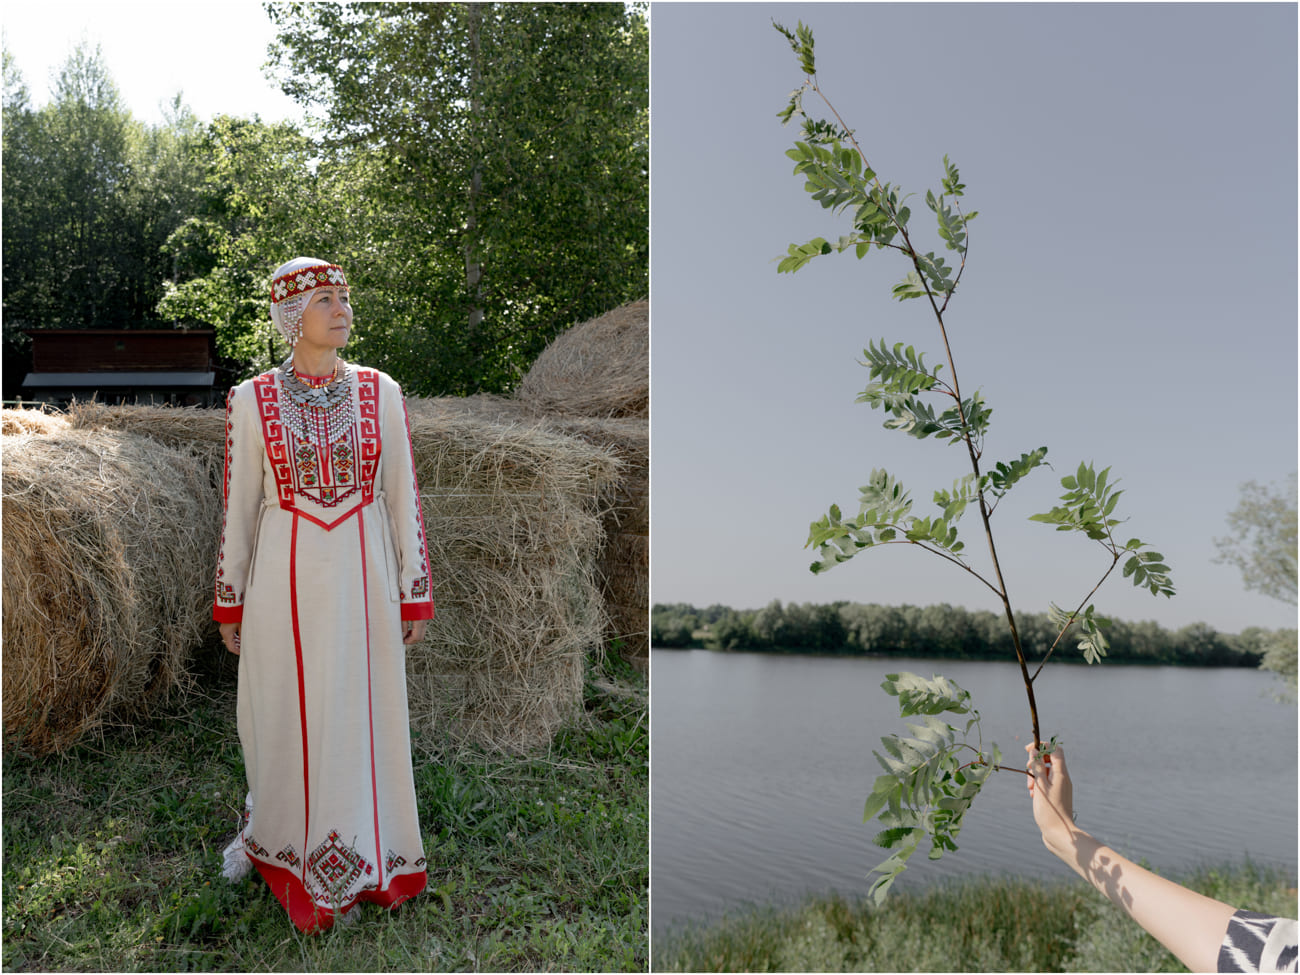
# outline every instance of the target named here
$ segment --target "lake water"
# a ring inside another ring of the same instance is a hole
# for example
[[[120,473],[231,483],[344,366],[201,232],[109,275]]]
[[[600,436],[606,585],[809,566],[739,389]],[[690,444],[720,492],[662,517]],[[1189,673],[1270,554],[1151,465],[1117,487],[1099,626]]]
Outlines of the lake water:
[[[870,842],[878,827],[862,822],[863,803],[880,768],[871,753],[885,734],[905,731],[894,700],[879,688],[886,673],[908,670],[927,676],[940,672],[971,692],[981,715],[985,743],[997,741],[1007,765],[1024,765],[1024,744],[1032,738],[1019,668],[1014,664],[912,659],[835,658],[655,649],[652,654],[652,735],[651,880],[653,928],[660,931],[690,919],[704,920],[745,905],[788,902],[811,892],[866,893],[869,872],[885,855]],[[1079,825],[1121,852],[1166,873],[1249,858],[1295,872],[1297,864],[1297,708],[1269,696],[1281,683],[1260,670],[1070,665],[1047,667],[1035,687],[1042,734],[1059,736],[1067,751]],[[915,889],[952,876],[999,873],[1065,881],[1076,876],[1045,850],[1033,821],[1024,776],[1007,771],[993,776],[966,816],[957,852],[929,862],[925,841],[894,889]]]

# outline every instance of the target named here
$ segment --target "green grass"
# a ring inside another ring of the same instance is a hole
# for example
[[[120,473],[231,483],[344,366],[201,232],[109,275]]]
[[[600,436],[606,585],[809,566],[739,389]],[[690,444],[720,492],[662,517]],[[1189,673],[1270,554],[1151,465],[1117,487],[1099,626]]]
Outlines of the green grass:
[[[429,873],[428,890],[393,912],[363,905],[359,923],[315,936],[299,935],[260,878],[233,885],[220,878],[222,848],[233,833],[245,790],[235,719],[235,671],[224,659],[189,693],[135,728],[119,728],[60,757],[38,758],[10,751],[3,762],[3,969],[10,971],[63,970],[138,971],[235,970],[248,971],[645,970],[648,962],[648,742],[646,681],[611,653],[603,671],[587,684],[586,717],[561,733],[546,756],[509,759],[472,754],[417,761],[416,786]]]
[[[1043,884],[1009,879],[958,882],[921,893],[896,893],[880,909],[834,897],[811,898],[792,910],[760,909],[731,915],[714,924],[689,926],[654,938],[653,967],[655,971],[982,971],[1179,972],[1187,970],[1155,940],[1083,882]],[[1205,869],[1180,880],[1194,889],[1239,907],[1296,917],[1295,879],[1248,864],[1232,869]]]

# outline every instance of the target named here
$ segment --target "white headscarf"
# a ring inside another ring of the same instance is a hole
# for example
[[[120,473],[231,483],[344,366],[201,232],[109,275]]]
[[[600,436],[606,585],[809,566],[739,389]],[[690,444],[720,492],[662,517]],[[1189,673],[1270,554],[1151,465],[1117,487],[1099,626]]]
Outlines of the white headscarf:
[[[342,267],[315,258],[298,257],[282,265],[274,272],[271,287],[271,317],[277,329],[291,347],[296,344],[301,335],[301,317],[312,289],[320,287],[348,287]]]

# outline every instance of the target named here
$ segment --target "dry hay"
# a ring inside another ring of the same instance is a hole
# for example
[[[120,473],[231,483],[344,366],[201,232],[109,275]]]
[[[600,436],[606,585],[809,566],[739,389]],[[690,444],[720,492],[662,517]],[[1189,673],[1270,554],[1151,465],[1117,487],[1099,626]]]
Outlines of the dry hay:
[[[66,429],[68,425],[66,417],[60,414],[46,412],[42,409],[26,408],[5,408],[0,411],[0,434],[5,436],[27,434],[47,434]]]
[[[614,486],[610,504],[603,518],[606,540],[598,562],[602,589],[611,621],[610,635],[623,643],[622,655],[644,669],[648,663],[649,641],[649,609],[648,586],[649,560],[649,441],[647,420],[626,418],[596,419],[573,417],[552,417],[549,422],[564,433],[611,450],[622,463],[622,475]]]
[[[70,404],[66,420],[73,428],[87,430],[125,431],[146,435],[166,445],[192,453],[201,458],[209,469],[218,471],[213,483],[220,486],[226,438],[225,410],[196,407],[110,405],[89,401]]]
[[[3,436],[3,713],[6,739],[39,753],[65,748],[110,720],[142,715],[184,677],[188,655],[211,628],[209,591],[220,523],[219,499],[195,456],[134,433],[66,429],[47,433]]]
[[[619,464],[611,452],[549,430],[537,423],[521,424],[462,410],[429,408],[430,401],[410,401],[411,427],[431,561],[437,616],[424,643],[408,652],[408,681],[413,729],[435,746],[441,738],[503,750],[525,750],[544,745],[580,709],[585,656],[600,646],[608,622],[595,575],[602,538],[601,505],[617,475]]]
[[[641,300],[617,308],[594,320],[576,325],[562,333],[538,356],[519,387],[518,398],[536,412],[598,417],[649,417],[649,301]]]
[[[408,651],[408,686],[415,741],[432,749],[454,742],[513,752],[543,746],[581,707],[586,653],[601,646],[608,619],[599,588],[603,527],[621,465],[615,449],[561,432],[500,397],[475,397],[443,410],[424,410],[412,399],[411,427],[429,547],[437,614],[422,644]],[[137,645],[149,619],[115,610],[133,598],[144,608],[152,562],[178,550],[152,516],[143,526],[134,522],[172,503],[165,472],[145,476],[112,466],[94,492],[80,487],[88,502],[62,522],[59,515],[73,500],[28,489],[5,501],[5,559],[37,566],[89,566],[43,586],[63,601],[80,604],[96,624],[64,619],[28,591],[26,603],[11,599],[9,571],[5,580],[5,665],[12,647],[26,647],[24,656],[56,659],[57,694],[64,709],[85,711],[87,729],[107,704],[150,694],[138,678],[116,677],[117,648]],[[225,431],[223,411],[82,403],[71,409],[69,437],[88,443],[121,443],[163,462],[174,455],[189,474],[188,490],[210,508],[200,540],[190,542],[184,571],[166,570],[191,601],[183,609],[153,610],[153,624],[176,615],[197,616],[209,627],[215,546],[220,531],[221,475]],[[83,452],[73,457],[31,454],[32,483],[77,484],[104,466]],[[42,638],[79,655],[84,677],[43,650]],[[58,733],[45,733],[50,747],[62,747],[76,738],[75,725],[56,714]],[[10,552],[10,511],[22,507],[31,528],[13,536],[26,547]],[[60,533],[82,533],[83,554],[63,553]],[[153,551],[143,552],[134,540],[149,533],[158,538]],[[179,522],[192,528],[198,521],[175,500]],[[11,456],[22,459],[31,450],[29,436]],[[10,680],[5,678],[5,718],[10,719]],[[154,668],[169,681],[178,664]],[[182,641],[188,651],[200,642],[197,634]],[[12,488],[6,449],[6,491]],[[64,479],[63,467],[83,467]],[[14,582],[33,580],[36,569]]]
[[[622,655],[641,666],[648,660],[649,441],[647,420],[631,418],[593,418],[557,415],[538,416],[523,402],[484,393],[462,398],[409,399],[412,423],[470,417],[500,423],[510,423],[571,437],[610,452],[620,461],[620,472],[604,499],[603,524],[605,539],[597,559],[597,572],[611,625],[606,635],[623,643]]]

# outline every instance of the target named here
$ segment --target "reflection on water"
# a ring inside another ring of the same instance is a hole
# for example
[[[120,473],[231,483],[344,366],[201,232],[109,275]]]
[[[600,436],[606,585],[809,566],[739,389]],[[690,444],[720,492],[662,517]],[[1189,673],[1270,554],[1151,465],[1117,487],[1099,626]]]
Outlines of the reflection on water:
[[[879,767],[871,753],[883,735],[903,730],[894,701],[879,688],[887,672],[942,673],[972,692],[987,740],[1000,744],[1008,765],[1024,765],[1023,744],[1031,738],[1023,687],[1014,663],[816,657],[657,650],[652,653],[652,917],[656,930],[688,918],[704,918],[747,903],[783,902],[809,892],[865,893],[868,873],[885,855],[870,842],[876,825],[862,823],[862,806]],[[1059,735],[1069,759],[1079,824],[1115,848],[1164,872],[1179,872],[1202,863],[1237,862],[1247,857],[1294,871],[1297,863],[1297,730],[1295,705],[1272,701],[1273,677],[1254,670],[1065,665],[1047,669],[1035,689],[1043,735]],[[895,889],[923,886],[943,877],[989,872],[1066,880],[1074,876],[1043,848],[1031,814],[1023,775],[999,772],[967,815],[958,852],[933,863],[919,850]]]

